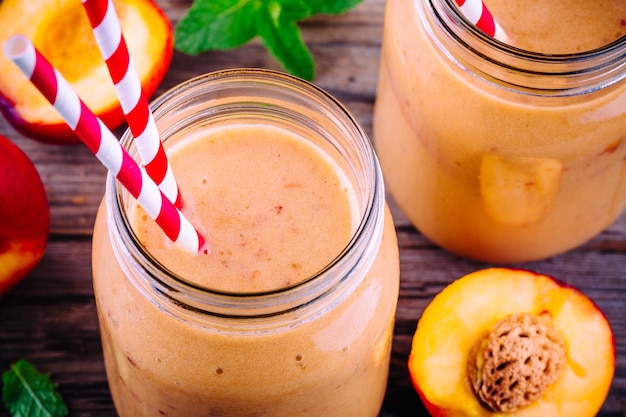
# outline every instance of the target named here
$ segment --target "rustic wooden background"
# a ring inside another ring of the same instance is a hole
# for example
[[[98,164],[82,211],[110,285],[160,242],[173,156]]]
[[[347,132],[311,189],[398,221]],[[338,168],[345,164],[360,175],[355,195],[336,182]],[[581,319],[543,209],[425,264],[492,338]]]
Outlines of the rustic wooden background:
[[[43,371],[51,373],[70,409],[70,415],[79,417],[110,417],[115,416],[104,373],[91,280],[90,259],[92,224],[103,190],[105,171],[84,146],[58,146],[44,145],[21,136],[0,118],[0,133],[14,140],[34,161],[45,183],[51,206],[51,234],[46,255],[34,272],[0,302],[0,370],[8,369],[9,364],[21,358],[29,359]],[[342,101],[370,134],[376,85],[385,0],[366,0],[362,5],[342,16],[312,18],[302,24],[304,37],[318,63],[316,83]],[[395,217],[401,252],[401,291],[397,314],[390,379],[381,417],[427,416],[410,382],[406,364],[413,332],[422,311],[435,294],[453,279],[489,265],[458,258],[434,246],[411,226],[391,200],[392,211]],[[626,417],[626,213],[602,234],[575,250],[543,261],[517,265],[557,277],[578,287],[595,300],[604,311],[612,324],[617,344],[617,367],[612,389],[599,416],[606,417]],[[210,71],[235,67],[279,68],[257,41],[237,50],[207,53],[192,58],[176,53],[159,93],[193,76]],[[175,24],[190,4],[188,0],[158,0]],[[1,410],[0,417],[8,416],[8,412]]]

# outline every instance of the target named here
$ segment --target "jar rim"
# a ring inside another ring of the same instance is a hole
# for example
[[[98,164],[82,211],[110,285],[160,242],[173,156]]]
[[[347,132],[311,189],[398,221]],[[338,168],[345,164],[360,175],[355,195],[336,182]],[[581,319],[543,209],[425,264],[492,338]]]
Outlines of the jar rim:
[[[340,102],[327,92],[312,83],[287,74],[271,70],[239,68],[212,72],[198,76],[171,88],[153,101],[151,107],[158,126],[158,117],[185,98],[196,88],[218,84],[225,87],[229,83],[241,83],[268,89],[279,87],[298,95],[304,91],[320,100],[343,121],[358,142],[368,178],[364,181],[371,181],[371,187],[358,189],[368,194],[360,211],[359,223],[345,248],[329,264],[313,275],[293,285],[268,291],[235,293],[206,287],[195,284],[168,269],[152,256],[140,243],[132,228],[124,207],[129,194],[110,173],[107,178],[106,197],[110,221],[114,223],[115,233],[124,241],[121,250],[127,252],[121,255],[140,265],[150,283],[144,290],[154,291],[187,309],[219,316],[231,316],[233,306],[243,310],[247,317],[271,316],[298,308],[328,293],[337,286],[346,285],[343,281],[361,264],[369,262],[373,256],[366,257],[353,255],[355,248],[371,250],[370,246],[374,245],[377,251],[382,235],[382,228],[375,224],[384,209],[384,187],[377,158],[365,132],[358,122]],[[132,135],[128,129],[120,140],[122,144],[132,154],[136,152],[132,142]],[[281,308],[267,310],[266,305],[269,299],[280,302]],[[337,270],[346,272],[337,275]]]
[[[440,48],[443,44],[457,65],[476,74],[496,85],[512,91],[523,92],[528,95],[553,97],[578,96],[604,89],[618,83],[626,78],[626,35],[593,50],[559,54],[550,54],[532,51],[513,46],[492,37],[481,31],[464,16],[453,0],[413,0],[420,11],[419,3],[427,4],[433,14],[438,26],[443,29],[445,36],[437,40]],[[455,44],[463,48],[463,52],[450,52]],[[431,28],[427,30],[432,37],[434,32]],[[477,65],[473,61],[481,61]]]
[[[530,60],[541,61],[556,63],[564,61],[577,61],[595,59],[600,55],[617,52],[618,53],[626,54],[626,35],[622,36],[607,44],[589,50],[569,53],[543,53],[516,47],[494,38],[488,35],[479,29],[473,24],[469,20],[460,10],[455,4],[455,0],[441,0],[445,10],[454,23],[483,41],[504,52],[514,53],[518,55],[523,56]],[[436,8],[433,9],[437,12]]]

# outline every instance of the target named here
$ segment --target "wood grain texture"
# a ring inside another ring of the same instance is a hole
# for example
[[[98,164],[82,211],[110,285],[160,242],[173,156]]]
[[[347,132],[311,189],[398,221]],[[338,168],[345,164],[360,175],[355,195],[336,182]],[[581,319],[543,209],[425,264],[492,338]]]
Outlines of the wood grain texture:
[[[94,298],[91,283],[91,231],[97,207],[102,195],[106,172],[84,146],[49,146],[21,137],[2,119],[0,123],[0,133],[14,140],[34,161],[44,181],[51,205],[51,234],[48,249],[41,263],[29,277],[0,302],[0,370],[6,370],[10,363],[22,358],[29,359],[42,370],[52,374],[74,417],[115,417],[104,373]],[[366,0],[362,5],[342,16],[317,16],[303,23],[303,35],[318,64],[316,83],[339,99],[371,134],[371,117],[375,94],[385,0]],[[428,416],[411,384],[406,365],[413,333],[421,313],[431,299],[454,278],[490,265],[462,259],[439,249],[416,231],[390,199],[401,251],[401,290],[397,313],[388,391],[380,417]],[[580,288],[601,307],[609,319],[615,333],[617,352],[617,369],[610,394],[600,414],[604,417],[626,417],[626,213],[603,233],[575,250],[543,261],[517,265],[559,278]],[[255,40],[239,50],[207,53],[194,57],[175,54],[171,67],[158,93],[196,75],[215,70],[238,67],[280,68]],[[189,6],[189,1],[158,1],[175,24]],[[8,416],[7,411],[1,410],[0,417]]]

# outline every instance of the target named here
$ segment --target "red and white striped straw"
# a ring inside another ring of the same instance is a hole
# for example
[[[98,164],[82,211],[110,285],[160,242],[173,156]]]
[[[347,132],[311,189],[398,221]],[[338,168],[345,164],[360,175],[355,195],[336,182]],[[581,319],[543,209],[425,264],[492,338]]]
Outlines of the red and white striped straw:
[[[22,35],[15,35],[7,40],[4,49],[5,55],[14,62],[55,108],[68,125],[88,147],[101,162],[119,181],[146,211],[151,218],[155,220],[169,238],[179,247],[192,253],[196,253],[204,249],[204,239],[174,205],[160,190],[144,169],[138,165],[121,145],[111,131],[88,109],[69,84],[36,48],[28,38]]]
[[[506,34],[494,18],[485,5],[482,0],[455,0],[455,1],[461,12],[471,23],[486,34],[494,38],[504,42],[507,40]]]
[[[123,112],[126,117],[131,133],[135,138],[137,149],[148,174],[157,184],[163,193],[179,208],[181,203],[179,190],[161,142],[157,128],[133,61],[121,30],[121,26],[117,13],[111,0],[81,0],[93,30],[98,45],[110,73]]]

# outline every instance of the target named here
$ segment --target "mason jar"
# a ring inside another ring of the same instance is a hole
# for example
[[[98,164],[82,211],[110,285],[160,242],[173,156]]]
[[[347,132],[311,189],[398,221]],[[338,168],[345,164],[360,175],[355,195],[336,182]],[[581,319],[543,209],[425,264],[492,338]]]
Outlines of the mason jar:
[[[268,71],[243,69],[206,74],[175,87],[156,100],[151,108],[182,196],[182,212],[205,235],[209,249],[203,254],[183,253],[159,234],[158,228],[146,234],[140,229],[153,227],[149,218],[144,225],[136,201],[109,175],[93,234],[93,277],[107,376],[115,407],[121,417],[191,416],[319,416],[355,417],[378,416],[387,384],[394,319],[399,287],[399,257],[394,225],[385,201],[385,191],[377,159],[365,133],[344,107],[321,89],[287,75]],[[275,135],[288,137],[286,142],[311,153],[312,174],[323,161],[340,180],[340,192],[349,194],[348,211],[315,188],[301,185],[297,176],[285,178],[280,168],[287,163],[292,151],[284,142],[274,142]],[[238,145],[242,140],[257,149],[245,149],[243,161],[221,164],[231,154],[219,153],[215,159],[203,148],[216,145],[215,153]],[[332,221],[351,225],[345,241],[316,235],[329,232],[324,217],[338,216]],[[292,216],[291,223],[278,223],[266,234],[253,228],[261,221]],[[262,279],[263,263],[275,262],[271,286],[252,287]],[[337,248],[304,276],[294,277],[328,247]],[[293,250],[293,257],[302,252],[303,265],[277,263],[283,252]],[[197,193],[190,182],[223,188],[224,192]],[[137,152],[129,132],[122,137],[123,146],[136,158]],[[204,258],[216,263],[225,272],[211,272],[214,265],[195,268]],[[222,223],[202,224],[205,209]],[[256,244],[257,249],[235,261],[236,252]],[[321,214],[305,217],[308,200]],[[293,193],[275,205],[281,187]],[[255,195],[244,204],[233,206],[231,198],[244,198]],[[191,163],[189,158],[206,155],[206,163]],[[274,158],[266,162],[262,157],[269,148]],[[282,180],[276,191],[263,188]],[[256,236],[244,242],[240,236],[248,232]],[[270,208],[267,212],[253,211],[264,204]],[[238,261],[242,271],[255,271],[231,273]],[[250,225],[238,229],[236,224],[249,221]],[[303,233],[304,239],[293,238],[294,233]],[[227,248],[229,238],[237,241]]]
[[[481,261],[511,263],[543,259],[579,246],[605,229],[622,213],[626,204],[626,30],[622,21],[626,8],[625,2],[545,2],[526,8],[527,2],[486,1],[509,39],[493,39],[471,25],[451,0],[388,0],[386,9],[378,88],[373,123],[374,140],[388,189],[413,225],[430,240],[451,252]],[[585,16],[584,24],[572,24],[577,16]]]

